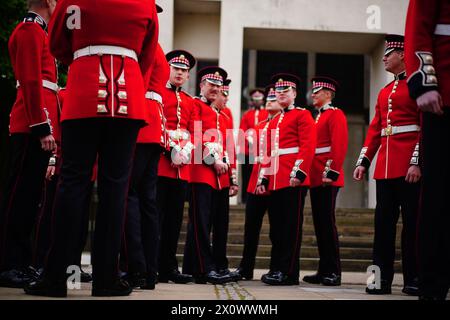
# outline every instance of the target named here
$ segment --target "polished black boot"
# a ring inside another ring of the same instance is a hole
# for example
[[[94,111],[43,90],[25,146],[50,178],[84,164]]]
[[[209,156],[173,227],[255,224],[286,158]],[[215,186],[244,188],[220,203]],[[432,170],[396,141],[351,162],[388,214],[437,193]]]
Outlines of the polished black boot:
[[[322,274],[321,276],[318,272],[312,275],[307,275],[303,277],[303,281],[312,284],[321,284],[322,280]]]
[[[159,282],[163,283],[167,283],[171,281],[177,284],[186,284],[194,281],[193,277],[191,275],[185,274],[180,273],[180,271],[176,269],[173,270],[167,274],[161,274],[158,276]]]
[[[215,271],[210,271],[209,273],[200,275],[194,276],[194,282],[198,284],[204,284],[208,283],[215,284],[222,284],[233,281],[229,275],[221,275]]]
[[[408,295],[415,296],[419,296],[420,292],[419,290],[418,279],[415,279],[409,283],[405,284],[402,290],[402,292]]]
[[[381,280],[381,287],[377,289],[378,288],[372,288],[366,287],[366,293],[370,294],[377,295],[391,294],[391,286],[387,281],[383,280]]]
[[[245,280],[252,280],[253,278],[253,272],[245,270],[244,268],[240,267],[235,270],[236,271],[230,272],[230,276],[234,281]]]
[[[145,290],[154,290],[157,282],[157,278],[156,275],[150,275],[145,278],[145,283],[139,287],[142,289]]]
[[[132,288],[128,283],[128,282],[122,279],[117,279],[115,282],[108,286],[102,286],[100,287],[93,283],[92,290],[92,296],[104,297],[111,296],[127,296],[132,292]]]
[[[31,295],[37,296],[58,297],[67,297],[67,287],[66,280],[58,281],[60,282],[51,281],[43,277],[42,279],[34,281],[24,286],[24,290],[26,294]]]
[[[340,286],[341,284],[341,276],[337,274],[333,273],[325,275],[323,275],[321,280],[321,284],[327,286]]]
[[[267,276],[262,281],[267,284],[270,285],[277,285],[281,286],[294,285],[298,285],[299,283],[299,279],[295,277],[290,276],[286,274],[279,271]]]

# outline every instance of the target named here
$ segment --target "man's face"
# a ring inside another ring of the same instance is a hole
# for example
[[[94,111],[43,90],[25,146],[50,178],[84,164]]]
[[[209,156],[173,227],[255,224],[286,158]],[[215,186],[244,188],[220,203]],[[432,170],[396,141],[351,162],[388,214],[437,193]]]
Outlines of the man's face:
[[[328,90],[323,89],[315,93],[313,93],[311,94],[312,100],[314,107],[319,108],[320,108],[331,101],[331,92]]]
[[[282,109],[279,103],[275,100],[276,101],[267,101],[265,108],[269,113],[273,114],[281,110]]]
[[[201,95],[205,97],[208,101],[215,101],[217,97],[221,90],[221,86],[213,84],[205,80],[200,84],[201,91]]]
[[[170,83],[175,86],[177,87],[181,87],[189,78],[189,70],[170,66]]]
[[[257,100],[253,99],[252,100],[253,107],[254,105],[255,107],[260,108],[264,103],[264,99]]]
[[[296,90],[291,87],[291,88],[288,89],[282,92],[280,92],[276,91],[276,94],[277,100],[281,107],[284,108],[288,107],[294,103],[296,96]]]
[[[383,57],[383,61],[385,66],[385,70],[389,72],[394,72],[400,68],[404,62],[404,53],[405,52],[396,50],[388,54]]]
[[[226,106],[228,99],[229,98],[225,95],[224,95],[222,91],[221,92],[217,94],[216,101],[215,99],[214,104],[219,110],[223,110]]]

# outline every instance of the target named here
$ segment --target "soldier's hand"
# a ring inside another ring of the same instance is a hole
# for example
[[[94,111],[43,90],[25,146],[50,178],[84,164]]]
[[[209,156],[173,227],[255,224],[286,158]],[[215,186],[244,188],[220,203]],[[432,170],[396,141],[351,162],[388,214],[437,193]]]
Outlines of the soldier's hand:
[[[263,185],[259,185],[258,187],[257,185],[256,194],[259,195],[264,194],[266,191],[266,187]]]
[[[408,170],[407,174],[405,178],[405,181],[409,183],[416,183],[420,180],[421,176],[421,172],[420,167],[415,165],[411,165]]]
[[[295,187],[300,186],[301,182],[299,179],[295,178],[291,178],[290,181],[290,185],[291,187]]]
[[[226,173],[228,170],[228,165],[223,162],[224,161],[218,160],[217,160],[214,165],[214,168],[217,174],[220,175]]]
[[[333,182],[333,180],[328,178],[322,178],[322,182],[323,186],[328,186],[332,184]]]
[[[438,115],[442,115],[443,113],[442,107],[443,105],[442,98],[438,91],[436,90],[432,90],[434,91],[429,91],[425,93],[418,97],[416,101],[419,109],[424,112],[430,112]]]
[[[47,169],[45,178],[50,181],[53,177],[55,173],[55,168],[56,170],[55,166],[48,166]]]
[[[235,185],[231,185],[233,186],[230,186],[229,192],[229,196],[232,197],[236,196],[238,193],[239,187]]]
[[[358,181],[362,180],[366,172],[366,168],[363,166],[359,166],[354,170],[353,177],[354,179]]]
[[[54,135],[47,135],[47,136],[40,138],[41,146],[44,151],[52,151],[56,149],[56,142],[53,136]]]

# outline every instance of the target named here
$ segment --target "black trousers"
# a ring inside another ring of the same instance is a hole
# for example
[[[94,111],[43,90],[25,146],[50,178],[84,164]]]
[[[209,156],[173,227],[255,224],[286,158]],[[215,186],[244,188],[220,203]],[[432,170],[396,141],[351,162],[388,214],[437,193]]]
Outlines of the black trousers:
[[[136,145],[133,163],[130,186],[128,193],[127,206],[127,212],[123,245],[121,259],[125,264],[125,270],[130,273],[134,273],[138,272],[154,278],[157,273],[157,263],[159,240],[159,220],[156,199],[156,190],[158,165],[161,152],[161,147],[157,144],[139,144]]]
[[[70,120],[62,122],[62,156],[63,160],[55,202],[53,220],[53,236],[46,266],[46,277],[53,280],[61,281],[65,276],[67,266],[71,263],[72,253],[76,251],[79,245],[79,239],[83,225],[83,220],[86,200],[89,195],[93,166],[98,154],[98,196],[99,200],[96,220],[92,254],[93,276],[93,285],[99,288],[109,286],[118,278],[118,261],[126,208],[126,202],[133,157],[137,135],[142,123],[138,121],[114,118],[97,118],[93,119]]]
[[[253,157],[248,156],[250,155],[245,155],[244,159],[244,163],[241,165],[242,179],[242,190],[247,190],[253,167],[253,163],[249,162],[253,161]],[[242,203],[246,203],[247,199],[247,192],[242,192]]]
[[[270,233],[270,237],[272,244],[270,269],[273,271],[280,271],[292,277],[297,278],[299,277],[300,266],[299,261],[302,236],[304,202],[308,188],[304,187],[289,187],[271,192],[271,201],[269,211]]]
[[[196,276],[204,274],[209,272],[218,270],[215,259],[220,255],[220,249],[216,247],[215,254],[211,245],[211,239],[210,235],[215,218],[217,207],[221,202],[221,195],[219,191],[206,184],[200,183],[194,183],[189,186],[191,186],[191,190],[189,210],[189,220],[184,253],[183,268],[183,273],[190,274]]]
[[[34,247],[33,254],[33,266],[37,269],[43,268],[46,260],[47,255],[51,242],[51,219],[59,175],[54,175],[51,180],[45,180],[40,213],[39,214],[35,229]],[[79,239],[79,244],[78,248],[74,253],[73,259],[71,264],[81,266],[81,261],[83,250],[84,250],[89,232],[89,222],[90,204],[92,191],[94,184],[93,180],[90,185],[90,190],[88,198],[86,201],[82,225],[82,228]]]
[[[248,192],[245,213],[244,242],[243,256],[239,266],[249,272],[253,272],[255,265],[255,261],[259,240],[261,228],[264,216],[269,207],[270,201],[270,196],[262,196],[249,193]]]
[[[310,188],[310,195],[313,220],[317,242],[320,260],[319,262],[318,273],[324,275],[334,273],[340,276],[341,272],[341,269],[338,234],[336,224],[335,213],[336,199],[339,191],[339,187],[329,186],[320,186],[322,187]]]
[[[32,232],[38,215],[44,178],[48,164],[50,153],[45,151],[41,147],[40,141],[36,136],[29,134],[12,134],[10,138],[10,163],[9,174],[1,206],[0,219],[0,270],[19,269],[31,265],[32,261]]]
[[[158,273],[161,275],[165,275],[174,270],[178,270],[178,263],[176,255],[179,237],[183,219],[184,207],[187,189],[187,181],[159,176],[157,184],[157,202],[160,225],[160,244],[158,264]]]
[[[228,269],[227,249],[227,245],[229,225],[229,188],[224,188],[224,189],[216,191],[217,195],[216,200],[215,212],[213,212],[212,231],[212,247],[213,259],[216,267],[218,271]]]
[[[450,192],[449,184],[450,178],[450,169],[446,163],[450,156],[450,108],[446,107],[443,116],[438,116],[428,113],[423,113],[422,124],[422,151],[423,169],[421,203],[419,222],[419,233],[418,237],[420,284],[423,294],[445,297],[449,291],[450,281],[450,208],[449,202]]]
[[[406,182],[404,177],[394,179],[376,180],[376,196],[377,202],[375,214],[375,229],[373,253],[373,263],[381,268],[381,279],[386,280],[389,284],[393,282],[394,271],[396,227],[401,210],[403,224],[402,233],[402,262],[404,283],[409,285],[417,276],[417,244],[416,237],[420,190],[420,183],[411,184]]]

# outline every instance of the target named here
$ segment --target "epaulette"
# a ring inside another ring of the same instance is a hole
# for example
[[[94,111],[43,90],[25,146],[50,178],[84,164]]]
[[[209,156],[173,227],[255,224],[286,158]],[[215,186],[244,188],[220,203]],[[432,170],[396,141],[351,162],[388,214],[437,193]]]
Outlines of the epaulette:
[[[24,17],[23,22],[26,23],[35,23],[39,24],[44,31],[48,30],[47,29],[47,24],[43,18],[39,15],[33,12],[28,12],[26,16]]]

